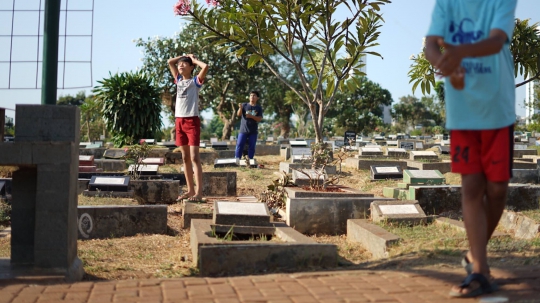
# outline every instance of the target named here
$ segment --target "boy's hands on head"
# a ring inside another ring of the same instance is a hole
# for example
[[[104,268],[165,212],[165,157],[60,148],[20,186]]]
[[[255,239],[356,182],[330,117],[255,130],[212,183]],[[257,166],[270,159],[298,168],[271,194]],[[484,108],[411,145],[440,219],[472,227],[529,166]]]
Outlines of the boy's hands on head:
[[[440,47],[444,48],[444,51],[435,66],[439,71],[440,75],[444,77],[452,75],[456,70],[460,67],[463,56],[460,51],[460,47],[446,43],[441,37],[437,41]]]

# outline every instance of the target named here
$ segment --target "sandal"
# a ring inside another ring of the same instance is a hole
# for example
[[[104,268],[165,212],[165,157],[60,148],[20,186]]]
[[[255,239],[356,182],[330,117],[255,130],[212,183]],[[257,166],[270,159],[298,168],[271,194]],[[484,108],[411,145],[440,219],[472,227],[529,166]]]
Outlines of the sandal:
[[[206,203],[208,199],[196,196],[192,196],[192,197],[187,198],[187,201],[195,203]]]
[[[192,198],[186,193],[180,196],[176,199],[176,202],[180,202],[187,199]]]
[[[476,273],[472,273],[466,277],[466,278],[459,287],[461,290],[469,287],[471,283],[475,281],[479,283],[479,286],[475,289],[467,293],[458,292],[451,290],[449,293],[450,296],[460,298],[465,298],[476,297],[484,294],[488,294],[498,290],[498,286],[494,283],[490,283],[486,277],[482,274]]]

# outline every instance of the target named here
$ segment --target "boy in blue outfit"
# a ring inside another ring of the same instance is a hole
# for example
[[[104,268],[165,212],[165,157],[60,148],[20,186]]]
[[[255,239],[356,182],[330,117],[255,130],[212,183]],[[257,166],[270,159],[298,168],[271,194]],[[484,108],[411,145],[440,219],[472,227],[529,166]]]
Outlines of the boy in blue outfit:
[[[236,115],[241,116],[241,123],[235,153],[235,158],[240,159],[247,140],[248,142],[248,158],[253,159],[255,153],[255,149],[258,133],[258,123],[263,119],[262,114],[263,110],[261,106],[256,103],[260,97],[259,91],[251,91],[249,97],[250,103],[243,103],[239,104],[239,108]]]
[[[466,254],[463,261],[468,275],[461,285],[452,288],[450,295],[456,297],[472,297],[495,291],[498,287],[490,281],[490,271],[487,261],[487,244],[500,219],[505,206],[508,182],[511,177],[513,149],[513,125],[515,121],[515,95],[513,62],[509,47],[514,27],[514,17],[517,0],[437,0],[432,16],[432,20],[426,39],[425,56],[445,79],[445,93],[447,120],[446,125],[451,131],[451,147],[452,171],[462,175],[462,204],[464,221],[471,250]]]

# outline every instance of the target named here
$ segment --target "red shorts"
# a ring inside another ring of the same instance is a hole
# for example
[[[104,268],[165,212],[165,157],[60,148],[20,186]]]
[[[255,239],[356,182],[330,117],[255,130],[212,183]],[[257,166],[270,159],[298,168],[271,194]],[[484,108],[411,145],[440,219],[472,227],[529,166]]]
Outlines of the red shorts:
[[[176,145],[179,146],[187,146],[185,145],[194,146],[200,146],[200,119],[197,115],[197,117],[185,117],[181,118],[177,117],[175,120],[176,138]]]
[[[513,135],[514,125],[502,128],[490,130],[451,130],[451,150],[452,172],[463,174],[483,173],[489,181],[496,182],[504,182],[509,180],[512,176],[512,167],[514,140]]]

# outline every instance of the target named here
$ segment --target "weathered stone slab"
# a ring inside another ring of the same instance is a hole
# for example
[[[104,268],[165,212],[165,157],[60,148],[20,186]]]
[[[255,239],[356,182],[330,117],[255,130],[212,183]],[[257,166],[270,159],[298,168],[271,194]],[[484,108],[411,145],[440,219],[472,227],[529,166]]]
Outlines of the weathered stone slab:
[[[96,197],[117,198],[134,198],[134,194],[133,190],[129,190],[125,192],[117,191],[106,191],[96,190],[98,191],[83,190],[81,195],[88,197]]]
[[[323,170],[319,171],[311,169],[302,169],[302,171],[296,170],[292,170],[292,179],[293,183],[300,187],[307,186],[318,184],[319,186],[323,185],[326,179],[326,176]]]
[[[540,223],[522,214],[511,211],[505,210],[501,218],[500,223],[505,229],[513,231],[514,237],[521,239],[534,239],[540,235]]]
[[[291,148],[307,148],[309,147],[307,141],[303,140],[293,140],[288,142]]]
[[[311,152],[311,148],[305,147],[297,147],[295,148],[291,148],[291,156],[290,154],[291,163],[296,163],[301,162],[307,160],[311,157],[312,153]]]
[[[408,224],[421,224],[427,222],[427,217],[417,201],[374,201],[371,205],[371,214],[373,222],[394,222]]]
[[[386,152],[386,156],[394,158],[406,158],[408,157],[408,153],[406,149],[400,148],[387,148]]]
[[[359,155],[362,156],[382,156],[383,154],[383,152],[381,148],[379,147],[361,147],[359,150]]]
[[[404,183],[415,184],[425,184],[429,185],[442,184],[445,182],[444,174],[443,176],[439,171],[435,170],[404,170],[403,179]]]
[[[130,176],[92,176],[89,183],[89,191],[110,191],[127,192],[130,181]]]
[[[215,159],[214,164],[214,168],[233,167],[238,167],[239,165],[239,160],[235,158],[230,158],[228,159]]]
[[[375,166],[371,166],[370,172],[371,180],[378,180],[395,179],[399,179],[403,178],[403,172],[399,166],[377,166],[373,165]]]
[[[193,219],[191,227],[190,236],[193,259],[197,261],[200,276],[221,276],[246,275],[270,271],[275,272],[283,271],[288,272],[292,270],[299,271],[314,267],[331,268],[337,266],[337,247],[332,244],[317,243],[282,223],[274,223],[276,230],[274,236],[280,239],[281,243],[273,241],[223,241],[211,236],[211,220]]]
[[[109,159],[121,159],[126,155],[126,151],[124,149],[118,148],[113,148],[105,150],[103,157]]]
[[[157,204],[171,204],[175,203],[177,198],[180,191],[180,181],[176,180],[131,180],[129,185],[129,189],[133,191],[135,198],[140,201],[144,201],[144,203]]]
[[[236,196],[237,192],[237,175],[235,171],[231,172],[203,172],[203,196]]]
[[[335,189],[339,189],[339,191],[322,191],[306,190],[299,187],[285,187],[285,192],[286,190],[288,198],[302,198],[317,197],[321,198],[326,197],[350,198],[355,197],[373,197],[375,194],[365,192],[355,189],[349,187],[341,186],[330,185],[326,187],[328,190]]]
[[[370,203],[376,200],[396,200],[387,198],[375,197],[359,197],[337,198],[333,197],[327,198],[293,198],[289,197],[286,201],[286,219],[287,225],[304,234],[319,234],[338,235],[346,233],[347,223],[347,219],[365,219],[369,217],[370,213]]]
[[[539,172],[537,169],[513,169],[512,172],[512,177],[509,182],[512,183],[527,183],[538,184],[540,179]]]
[[[416,151],[416,150],[410,152],[410,160],[427,160],[436,161],[438,160],[438,156],[435,152],[431,151]]]
[[[271,215],[266,204],[264,203],[250,203],[238,202],[218,201],[214,203],[213,222],[214,224],[225,225],[252,226],[270,226]]]
[[[227,142],[221,141],[219,142],[212,142],[211,147],[215,150],[226,150],[228,149],[228,145]]]
[[[362,219],[349,219],[347,222],[347,240],[359,243],[372,254],[373,258],[379,259],[380,258],[388,258],[388,249],[389,247],[398,243],[400,239],[398,236],[390,233],[381,227],[373,224],[370,224],[368,220]]]
[[[355,168],[361,170],[369,170],[372,165],[379,165],[383,166],[394,165],[398,166],[403,170],[407,169],[407,162],[405,161],[388,160],[370,159],[364,159],[354,158],[350,157],[345,160],[345,166]]]
[[[182,201],[182,228],[185,229],[190,228],[191,224],[191,220],[196,219],[206,219],[211,220],[213,217],[213,209],[206,204],[189,202]]]
[[[166,233],[167,227],[167,206],[161,205],[155,206],[78,206],[78,229],[79,239],[87,239],[110,238],[132,236],[140,233],[149,234],[162,234]]]

